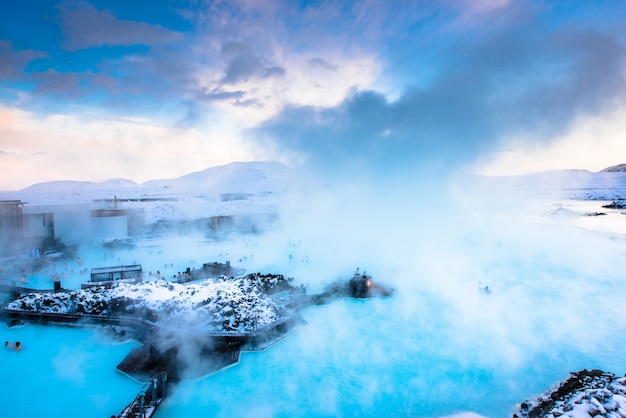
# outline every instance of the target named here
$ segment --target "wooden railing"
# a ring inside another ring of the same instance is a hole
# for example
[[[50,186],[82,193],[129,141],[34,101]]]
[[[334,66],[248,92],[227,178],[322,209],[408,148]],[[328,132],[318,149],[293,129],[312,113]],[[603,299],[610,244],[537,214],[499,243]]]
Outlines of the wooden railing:
[[[165,372],[161,372],[150,379],[146,382],[134,400],[128,405],[124,409],[116,418],[151,418],[167,395],[167,375]]]

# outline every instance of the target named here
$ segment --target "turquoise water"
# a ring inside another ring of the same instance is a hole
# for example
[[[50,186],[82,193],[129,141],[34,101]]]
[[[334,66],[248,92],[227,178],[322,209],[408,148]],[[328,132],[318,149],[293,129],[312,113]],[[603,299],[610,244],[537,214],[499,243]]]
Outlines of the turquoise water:
[[[1,364],[0,377],[4,383],[0,398],[2,402],[2,416],[47,417],[109,417],[113,414],[117,414],[131,401],[141,388],[141,384],[118,372],[115,367],[137,343],[116,343],[96,331],[61,327],[47,327],[31,325],[10,328],[3,324],[0,328],[0,340],[13,342],[20,341],[24,349],[20,351],[5,348],[0,351]]]
[[[580,368],[598,368],[621,375],[626,372],[623,347],[626,342],[626,322],[622,313],[626,290],[623,274],[626,269],[626,236],[621,233],[626,217],[614,211],[610,217],[544,216],[552,207],[541,207],[522,219],[517,210],[484,211],[464,208],[465,218],[426,218],[402,228],[383,230],[368,222],[363,231],[348,225],[352,235],[326,236],[315,231],[298,231],[301,235],[271,234],[213,242],[177,240],[139,244],[135,249],[106,254],[100,250],[85,248],[79,253],[85,268],[140,262],[146,272],[159,270],[168,275],[189,266],[200,267],[203,262],[228,260],[248,271],[277,272],[294,277],[313,293],[340,276],[347,277],[357,265],[397,290],[393,298],[336,301],[328,305],[308,308],[301,313],[309,324],[265,352],[243,353],[239,363],[216,374],[178,384],[155,418],[198,416],[209,417],[273,417],[390,416],[435,417],[469,410],[490,417],[510,416],[515,404],[543,391]],[[7,385],[0,398],[7,415],[106,417],[120,412],[135,396],[142,385],[116,371],[115,367],[137,343],[120,344],[94,330],[31,326],[9,328],[2,324],[0,339],[24,342],[24,351],[3,350],[1,378]],[[57,265],[55,271],[69,271],[63,287],[78,288],[82,280],[76,260]],[[33,280],[50,281],[45,272]],[[479,290],[487,284],[492,291],[488,295]]]
[[[552,334],[559,328],[559,319],[537,316],[533,335],[516,335],[515,327],[525,333],[514,317],[481,325],[457,312],[444,313],[445,305],[417,299],[413,307],[404,306],[407,300],[388,299],[375,301],[348,300],[305,310],[304,315],[309,324],[276,346],[264,352],[242,354],[240,363],[215,375],[194,381],[182,381],[156,415],[160,418],[189,416],[238,417],[381,417],[428,417],[471,411],[492,417],[509,416],[515,404],[543,391],[575,370],[598,367],[622,373],[626,370],[626,361],[620,352],[625,339],[615,336],[596,346]],[[580,328],[604,326],[591,320],[579,323]],[[601,333],[609,333],[615,324],[606,324]]]
[[[509,417],[516,404],[545,391],[575,370],[598,368],[618,374],[626,373],[626,359],[623,355],[626,326],[621,307],[626,293],[624,281],[626,240],[622,234],[605,233],[606,219],[594,218],[603,228],[581,228],[579,216],[556,219],[542,215],[547,208],[541,207],[537,216],[520,217],[514,210],[487,217],[479,211],[471,221],[451,219],[448,225],[437,222],[418,231],[394,231],[378,236],[377,251],[368,259],[374,278],[393,285],[397,292],[392,298],[380,300],[344,300],[302,311],[308,325],[266,352],[242,354],[240,363],[215,375],[180,383],[157,413],[156,418],[191,416],[237,417],[435,417],[470,411],[489,417]],[[332,253],[349,260],[350,253],[333,252],[333,242],[328,242],[329,249],[298,247],[312,262],[307,268],[322,276],[329,270],[323,261],[333,263]],[[284,265],[282,269],[304,272],[305,268]],[[492,293],[484,294],[480,289],[488,284]],[[615,215],[614,222],[623,223],[626,218]],[[390,241],[399,237],[404,247]]]

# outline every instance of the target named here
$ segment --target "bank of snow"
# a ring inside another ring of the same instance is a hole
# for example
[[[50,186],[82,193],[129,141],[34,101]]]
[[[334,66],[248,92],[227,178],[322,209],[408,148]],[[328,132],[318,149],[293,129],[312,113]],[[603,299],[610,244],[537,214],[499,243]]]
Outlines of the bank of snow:
[[[280,318],[280,308],[273,299],[263,292],[263,283],[258,279],[259,275],[249,275],[239,278],[226,278],[189,285],[184,285],[168,282],[164,280],[137,284],[118,283],[108,289],[102,287],[66,292],[28,294],[8,304],[6,310],[47,313],[102,315],[131,315],[154,321],[193,324],[193,327],[205,331],[219,331],[248,332],[276,321]]]
[[[626,418],[626,377],[617,377],[611,373],[606,373],[599,370],[584,370],[574,373],[567,379],[554,388],[535,398],[518,404],[512,418],[555,417],[587,418],[594,417]]]

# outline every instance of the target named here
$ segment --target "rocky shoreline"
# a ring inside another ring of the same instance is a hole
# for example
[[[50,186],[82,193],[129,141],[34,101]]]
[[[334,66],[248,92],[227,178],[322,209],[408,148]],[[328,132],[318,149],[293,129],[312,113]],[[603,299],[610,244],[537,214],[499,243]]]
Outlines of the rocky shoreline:
[[[613,374],[599,370],[583,370],[571,373],[570,377],[566,379],[553,388],[534,398],[518,404],[511,418],[534,418],[545,417],[549,418],[562,417],[591,417],[626,418],[626,377],[620,377]]]
[[[5,308],[6,312],[15,312],[105,317],[118,316],[141,318],[148,321],[182,324],[194,324],[194,328],[212,332],[232,334],[249,333],[261,327],[279,322],[289,315],[285,310],[295,303],[296,310],[310,304],[323,304],[340,297],[359,297],[350,291],[349,282],[336,283],[328,287],[322,294],[307,297],[303,288],[292,285],[290,280],[279,274],[252,273],[241,277],[224,277],[203,283],[182,285],[164,280],[131,285],[123,283],[117,284],[109,289],[102,287],[63,292],[37,293],[25,295],[10,303]],[[569,377],[545,392],[516,405],[511,418],[597,417],[626,418],[626,378],[599,370],[584,370],[571,373]],[[380,287],[385,291],[377,296],[387,296],[393,291]]]
[[[104,317],[132,317],[159,323],[193,324],[194,328],[216,332],[247,332],[277,321],[285,315],[283,302],[270,296],[281,291],[300,293],[300,289],[291,286],[289,279],[277,274],[252,273],[241,277],[225,277],[196,284],[179,284],[162,280],[137,284],[117,283],[110,288],[99,286],[82,290],[26,294],[6,305],[5,312],[27,312],[45,314],[65,314]]]

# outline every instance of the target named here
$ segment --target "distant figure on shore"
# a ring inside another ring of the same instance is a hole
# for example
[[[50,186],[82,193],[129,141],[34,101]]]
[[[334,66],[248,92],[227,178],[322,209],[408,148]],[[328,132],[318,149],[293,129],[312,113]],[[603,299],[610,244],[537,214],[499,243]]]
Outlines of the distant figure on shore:
[[[6,341],[5,344],[5,348],[11,348],[12,345],[10,341]]]
[[[22,350],[22,346],[20,342],[21,341],[17,341],[15,344],[14,349],[14,351],[20,351]]]

